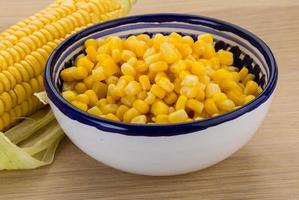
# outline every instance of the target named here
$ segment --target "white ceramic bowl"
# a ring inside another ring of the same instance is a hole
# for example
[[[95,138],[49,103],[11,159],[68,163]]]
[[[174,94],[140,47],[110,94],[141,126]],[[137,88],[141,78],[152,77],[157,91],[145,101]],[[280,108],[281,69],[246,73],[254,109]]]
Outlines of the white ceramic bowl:
[[[175,14],[155,14],[151,15],[134,16],[115,20],[96,25],[82,31],[70,37],[55,50],[48,61],[45,73],[45,87],[50,101],[50,105],[59,123],[71,141],[87,154],[99,161],[114,168],[128,172],[146,175],[174,175],[186,173],[206,168],[225,159],[242,147],[254,134],[263,120],[269,108],[277,79],[277,68],[275,60],[270,50],[264,42],[249,32],[237,26],[219,20],[198,16]],[[131,34],[143,33],[144,32],[151,33],[163,32],[161,33],[178,32],[187,35],[197,35],[204,32],[212,33],[215,38],[215,49],[227,49],[233,52],[235,65],[239,67],[244,65],[248,67],[251,73],[255,74],[256,80],[264,90],[256,99],[247,105],[229,113],[205,120],[179,124],[167,125],[138,125],[116,122],[99,118],[77,109],[62,98],[59,91],[61,87],[61,81],[58,73],[65,67],[72,65],[75,55],[83,51],[82,45],[87,38],[98,38],[110,35],[115,35],[126,37]]]

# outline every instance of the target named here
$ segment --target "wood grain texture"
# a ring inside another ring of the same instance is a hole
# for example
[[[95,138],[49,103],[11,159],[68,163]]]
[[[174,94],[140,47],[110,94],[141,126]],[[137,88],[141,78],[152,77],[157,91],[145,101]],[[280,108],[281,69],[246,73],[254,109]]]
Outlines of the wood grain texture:
[[[212,0],[140,0],[130,14],[137,14],[157,12],[175,12],[196,14],[219,18],[239,25],[253,32],[264,40],[274,52],[279,66],[279,81],[277,91],[270,111],[263,124],[254,137],[245,147],[226,160],[205,170],[186,175],[170,177],[152,177],[138,176],[117,171],[95,161],[84,154],[66,139],[60,147],[58,151],[55,163],[51,166],[29,171],[0,172],[0,199],[6,200],[11,199],[51,200],[70,199],[103,199],[107,200],[118,199],[130,200],[135,199],[172,199],[245,200],[249,199],[270,200],[299,200],[299,91],[298,87],[299,81],[298,53],[299,49],[299,1],[293,0],[254,0],[248,1],[228,0],[224,1]],[[30,15],[47,5],[51,0],[0,0],[0,31],[21,19]]]

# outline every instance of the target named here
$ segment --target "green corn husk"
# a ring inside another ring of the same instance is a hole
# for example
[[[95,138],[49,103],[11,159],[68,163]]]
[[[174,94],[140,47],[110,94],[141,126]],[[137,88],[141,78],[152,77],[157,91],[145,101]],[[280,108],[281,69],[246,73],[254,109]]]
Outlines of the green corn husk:
[[[63,132],[56,121],[49,107],[49,105],[29,117],[11,129],[4,133],[0,133],[0,170],[34,169],[46,165],[51,164],[53,161],[56,149],[57,149],[58,145],[64,136]]]

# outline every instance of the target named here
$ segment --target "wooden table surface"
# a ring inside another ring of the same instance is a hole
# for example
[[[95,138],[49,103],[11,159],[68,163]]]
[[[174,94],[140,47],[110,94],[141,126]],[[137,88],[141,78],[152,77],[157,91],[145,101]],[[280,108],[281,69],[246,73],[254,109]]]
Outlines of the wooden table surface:
[[[196,14],[219,18],[239,25],[253,32],[263,39],[271,48],[276,56],[279,67],[279,81],[277,91],[270,111],[263,124],[254,137],[246,146],[229,158],[222,162],[207,169],[186,175],[167,177],[151,177],[132,175],[115,170],[95,161],[84,154],[66,138],[58,150],[56,159],[53,165],[36,170],[24,171],[0,172],[0,199],[6,200],[15,199],[57,200],[62,199],[129,199],[176,199],[243,200],[247,199],[270,200],[299,200],[299,85],[299,1],[293,0],[255,0],[247,1],[229,0],[223,1],[209,0],[140,0],[130,14],[137,14],[157,12],[175,12]],[[4,30],[8,26],[46,6],[51,0],[0,0],[0,30]]]

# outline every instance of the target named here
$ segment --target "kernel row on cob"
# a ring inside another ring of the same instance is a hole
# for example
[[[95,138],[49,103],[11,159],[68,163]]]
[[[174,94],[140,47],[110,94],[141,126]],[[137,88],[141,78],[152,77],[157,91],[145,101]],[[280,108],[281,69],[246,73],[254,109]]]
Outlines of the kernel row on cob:
[[[28,99],[34,99],[33,93],[38,92],[43,90],[42,77],[46,61],[53,50],[58,44],[71,34],[76,32],[95,23],[101,22],[105,20],[112,19],[124,15],[129,9],[131,2],[130,0],[57,0],[45,9],[28,18],[17,23],[0,34],[0,130],[5,130],[11,126],[18,118],[26,116],[41,106],[41,104],[36,105],[31,103],[33,109],[24,110],[21,114],[13,114],[13,110],[24,104],[21,104]]]

